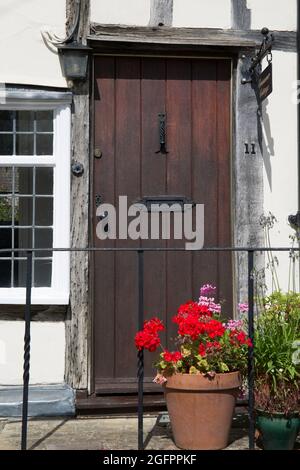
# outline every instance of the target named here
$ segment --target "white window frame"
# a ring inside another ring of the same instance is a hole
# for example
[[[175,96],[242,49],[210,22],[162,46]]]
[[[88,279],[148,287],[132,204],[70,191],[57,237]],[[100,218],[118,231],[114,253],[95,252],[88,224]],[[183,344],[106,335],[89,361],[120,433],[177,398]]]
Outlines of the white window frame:
[[[53,209],[53,248],[70,248],[70,165],[71,143],[71,121],[70,94],[66,93],[67,99],[60,100],[38,99],[14,99],[0,102],[0,110],[54,110],[54,129],[53,156],[0,156],[0,166],[28,166],[32,165],[53,167],[54,173],[54,179],[53,196],[54,200]],[[65,305],[69,303],[70,281],[70,252],[53,252],[51,287],[32,287],[31,304]],[[0,288],[0,304],[24,304],[26,299],[26,288]]]

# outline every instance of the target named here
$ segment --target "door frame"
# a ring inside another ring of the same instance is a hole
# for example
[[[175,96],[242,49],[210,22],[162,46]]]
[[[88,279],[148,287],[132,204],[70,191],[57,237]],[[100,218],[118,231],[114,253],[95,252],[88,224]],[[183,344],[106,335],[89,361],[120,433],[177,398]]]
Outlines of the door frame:
[[[99,52],[95,47],[91,66],[90,93],[90,173],[89,215],[89,239],[93,241],[93,212],[94,208],[93,193],[94,143],[94,58],[98,56],[114,56],[141,57],[148,58],[152,57],[165,58],[224,59],[231,60],[232,67],[231,88],[231,196],[232,242],[233,246],[246,246],[250,238],[254,244],[260,245],[262,238],[261,229],[256,221],[261,213],[263,198],[263,175],[262,158],[258,158],[249,166],[249,162],[238,156],[244,154],[244,141],[251,138],[258,142],[257,121],[256,112],[252,112],[257,108],[256,96],[250,86],[241,85],[241,79],[244,70],[250,62],[245,58],[245,54],[249,53],[249,49],[225,53],[215,48],[215,53],[199,52],[182,53],[171,49],[169,53],[152,54],[149,52],[143,53],[139,51],[124,52],[121,46],[118,52]],[[89,258],[89,290],[87,338],[88,368],[86,387],[80,395],[85,398],[93,395],[95,390],[94,363],[94,267],[94,257],[92,253]],[[246,294],[245,289],[245,282],[247,278],[247,260],[243,254],[234,254],[232,259],[233,297],[234,301],[243,301]],[[243,204],[252,200],[254,193],[256,202],[253,206],[249,219],[245,222]],[[261,157],[260,148],[257,148],[257,157]],[[260,265],[263,260],[258,260]]]

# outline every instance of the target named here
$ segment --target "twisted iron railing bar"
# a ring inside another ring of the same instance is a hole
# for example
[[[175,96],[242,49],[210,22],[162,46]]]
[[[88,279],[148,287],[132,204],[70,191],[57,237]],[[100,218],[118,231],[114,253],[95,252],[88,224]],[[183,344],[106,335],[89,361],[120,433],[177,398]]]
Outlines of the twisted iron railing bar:
[[[248,334],[251,341],[251,345],[248,350],[248,403],[249,425],[249,449],[254,451],[255,445],[255,428],[254,405],[254,278],[253,274],[254,270],[254,251],[249,249],[248,254]]]
[[[254,256],[256,252],[265,252],[269,251],[280,252],[287,252],[291,251],[291,247],[216,247],[204,248],[197,250],[186,250],[183,248],[154,248],[148,247],[140,248],[107,248],[89,247],[85,248],[42,248],[28,249],[24,248],[8,249],[0,249],[0,253],[12,253],[18,251],[26,254],[27,262],[26,287],[25,322],[23,378],[23,394],[21,450],[27,450],[28,402],[29,375],[30,369],[30,333],[31,311],[32,269],[32,254],[37,251],[70,252],[136,252],[138,257],[138,328],[141,329],[144,322],[144,252],[176,252],[181,251],[214,252],[243,252],[248,254],[248,302],[249,306],[248,315],[248,332],[249,336],[252,341],[252,345],[249,349],[248,362],[248,389],[249,397],[248,402],[249,424],[249,449],[254,449],[255,437],[254,397],[254,288],[253,269],[254,271]],[[143,391],[144,369],[144,355],[142,351],[139,351],[137,356],[138,362],[137,367],[138,389],[138,450],[144,449],[143,430]],[[300,248],[293,248],[293,251],[300,251]]]
[[[138,384],[138,449],[141,450],[144,448],[143,430],[143,408],[144,368],[144,351],[138,351],[138,368],[137,372]],[[141,330],[143,328],[144,320],[144,253],[141,249],[138,252],[138,330]]]
[[[26,279],[26,294],[25,317],[24,351],[23,376],[23,392],[22,415],[21,445],[21,450],[27,450],[27,440],[28,418],[28,402],[29,386],[30,364],[30,357],[31,335],[30,329],[31,325],[31,297],[32,275],[32,251],[27,252]]]

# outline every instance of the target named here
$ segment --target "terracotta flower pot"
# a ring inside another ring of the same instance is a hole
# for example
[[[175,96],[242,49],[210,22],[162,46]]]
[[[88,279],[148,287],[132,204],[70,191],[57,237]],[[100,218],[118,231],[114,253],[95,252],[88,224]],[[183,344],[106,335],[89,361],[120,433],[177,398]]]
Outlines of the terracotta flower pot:
[[[169,377],[165,385],[165,395],[174,438],[177,447],[184,449],[201,450],[215,450],[225,448],[228,444],[230,431],[234,409],[239,387],[241,386],[241,378],[239,372],[231,372],[233,373],[216,374],[214,378],[209,378],[203,375],[176,374]]]

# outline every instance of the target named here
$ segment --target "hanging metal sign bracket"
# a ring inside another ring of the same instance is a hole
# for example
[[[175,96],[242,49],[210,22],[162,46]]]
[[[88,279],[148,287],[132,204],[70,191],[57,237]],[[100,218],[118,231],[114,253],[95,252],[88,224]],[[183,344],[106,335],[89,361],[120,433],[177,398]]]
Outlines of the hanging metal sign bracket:
[[[274,34],[270,33],[269,29],[265,27],[260,31],[263,36],[263,40],[259,50],[255,56],[251,60],[251,64],[247,72],[248,78],[242,78],[241,83],[243,84],[252,83],[254,75],[259,75],[261,72],[260,68],[262,60],[267,56],[267,59],[270,65],[272,61],[272,48],[274,41]]]

